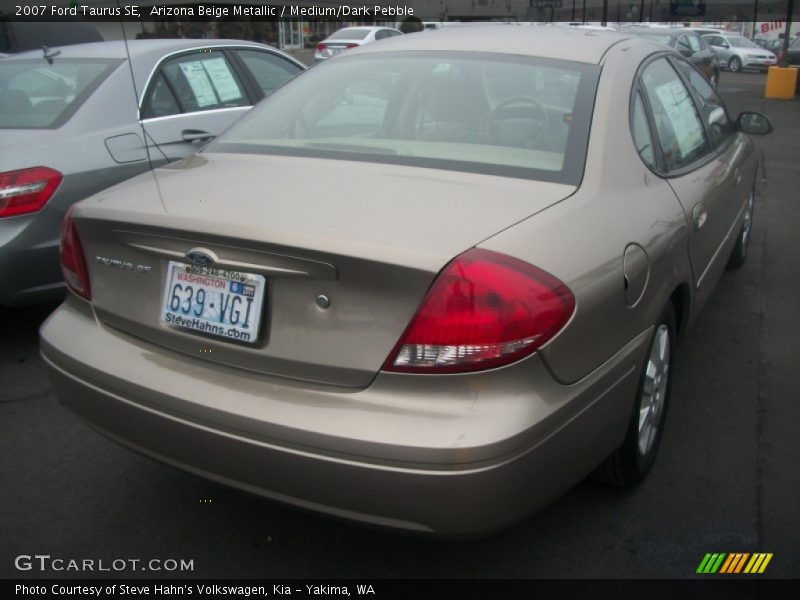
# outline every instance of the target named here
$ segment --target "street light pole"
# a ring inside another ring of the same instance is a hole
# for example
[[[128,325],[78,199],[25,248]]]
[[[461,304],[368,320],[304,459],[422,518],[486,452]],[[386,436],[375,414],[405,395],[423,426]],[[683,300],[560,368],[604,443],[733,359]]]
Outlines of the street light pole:
[[[782,55],[781,66],[787,66],[788,62],[786,57],[791,40],[790,41],[790,36],[792,23],[794,0],[788,0],[787,5],[787,12],[785,24],[785,29],[782,50]]]
[[[755,0],[754,5],[753,23],[752,30],[751,38],[755,40],[756,34],[756,29],[758,13],[758,0]]]

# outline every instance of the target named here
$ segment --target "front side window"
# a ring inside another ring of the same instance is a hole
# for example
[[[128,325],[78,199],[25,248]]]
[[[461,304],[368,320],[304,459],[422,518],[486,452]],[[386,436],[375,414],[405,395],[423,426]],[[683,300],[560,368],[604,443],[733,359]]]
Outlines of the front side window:
[[[254,77],[258,85],[265,95],[270,95],[273,91],[281,86],[300,72],[303,68],[280,56],[268,52],[244,49],[235,51]]]
[[[691,64],[681,60],[676,60],[678,67],[687,79],[699,100],[702,117],[707,129],[710,147],[713,151],[719,148],[732,138],[736,131],[735,125],[728,117],[724,103],[703,75],[696,70]]]
[[[759,47],[748,39],[740,36],[732,36],[728,38],[730,45],[738,48],[757,48]]]
[[[41,59],[0,61],[0,128],[48,128],[57,126],[71,115],[121,61],[66,59],[57,58],[52,65]]]
[[[693,101],[687,89],[676,72],[665,58],[659,58],[648,65],[641,74],[641,81],[651,107],[654,122],[662,154],[668,170],[674,170],[682,168],[701,158],[707,153],[707,149],[703,126]]]
[[[349,57],[320,65],[283,87],[210,146],[207,151],[248,152],[326,157],[494,173],[556,181],[579,181],[582,173],[598,69],[594,66],[564,61],[462,52],[443,53],[404,52]]]

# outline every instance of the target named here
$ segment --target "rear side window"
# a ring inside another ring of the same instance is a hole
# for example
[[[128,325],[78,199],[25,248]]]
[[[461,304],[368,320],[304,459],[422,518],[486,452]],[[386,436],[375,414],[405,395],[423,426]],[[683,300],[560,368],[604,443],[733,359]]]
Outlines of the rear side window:
[[[249,106],[250,102],[239,80],[222,52],[214,51],[204,51],[181,56],[165,63],[160,70],[183,113],[245,106]],[[151,93],[156,94],[158,86],[154,86]],[[152,96],[148,95],[148,103]]]
[[[182,111],[163,74],[159,73],[153,80],[152,87],[147,99],[143,112],[143,118],[156,118],[178,114]]]
[[[707,152],[704,129],[691,96],[677,73],[663,57],[648,65],[642,73],[641,80],[652,110],[654,122],[661,150],[668,170],[676,170],[687,166],[703,157]]]
[[[0,128],[51,128],[61,126],[80,106],[121,61],[65,59],[56,59],[52,65],[41,59],[0,61]]]
[[[647,166],[653,169],[657,168],[652,138],[643,102],[640,94],[636,93],[634,100],[632,109],[631,124],[634,141],[637,151]]]
[[[689,37],[686,35],[682,35],[677,39],[676,49],[680,52],[684,52],[690,55],[694,53],[694,49],[690,46]]]

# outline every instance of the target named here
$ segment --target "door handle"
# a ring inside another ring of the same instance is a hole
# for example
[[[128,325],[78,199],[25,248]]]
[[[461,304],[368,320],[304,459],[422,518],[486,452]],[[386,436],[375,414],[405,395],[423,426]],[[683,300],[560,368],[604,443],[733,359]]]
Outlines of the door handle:
[[[181,135],[184,141],[192,143],[197,143],[209,141],[216,136],[206,131],[193,129],[186,129],[181,131]]]
[[[699,203],[694,207],[693,212],[693,222],[695,231],[700,231],[707,222],[708,215],[707,210],[703,204]]]

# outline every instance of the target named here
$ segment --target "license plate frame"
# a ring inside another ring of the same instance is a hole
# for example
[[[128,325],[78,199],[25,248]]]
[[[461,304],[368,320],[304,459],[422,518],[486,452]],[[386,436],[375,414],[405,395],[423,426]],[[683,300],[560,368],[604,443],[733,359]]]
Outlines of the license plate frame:
[[[159,321],[163,326],[173,327],[200,336],[209,336],[229,342],[251,345],[258,343],[262,324],[267,285],[266,278],[262,275],[222,268],[196,266],[177,261],[169,261],[163,286]]]

